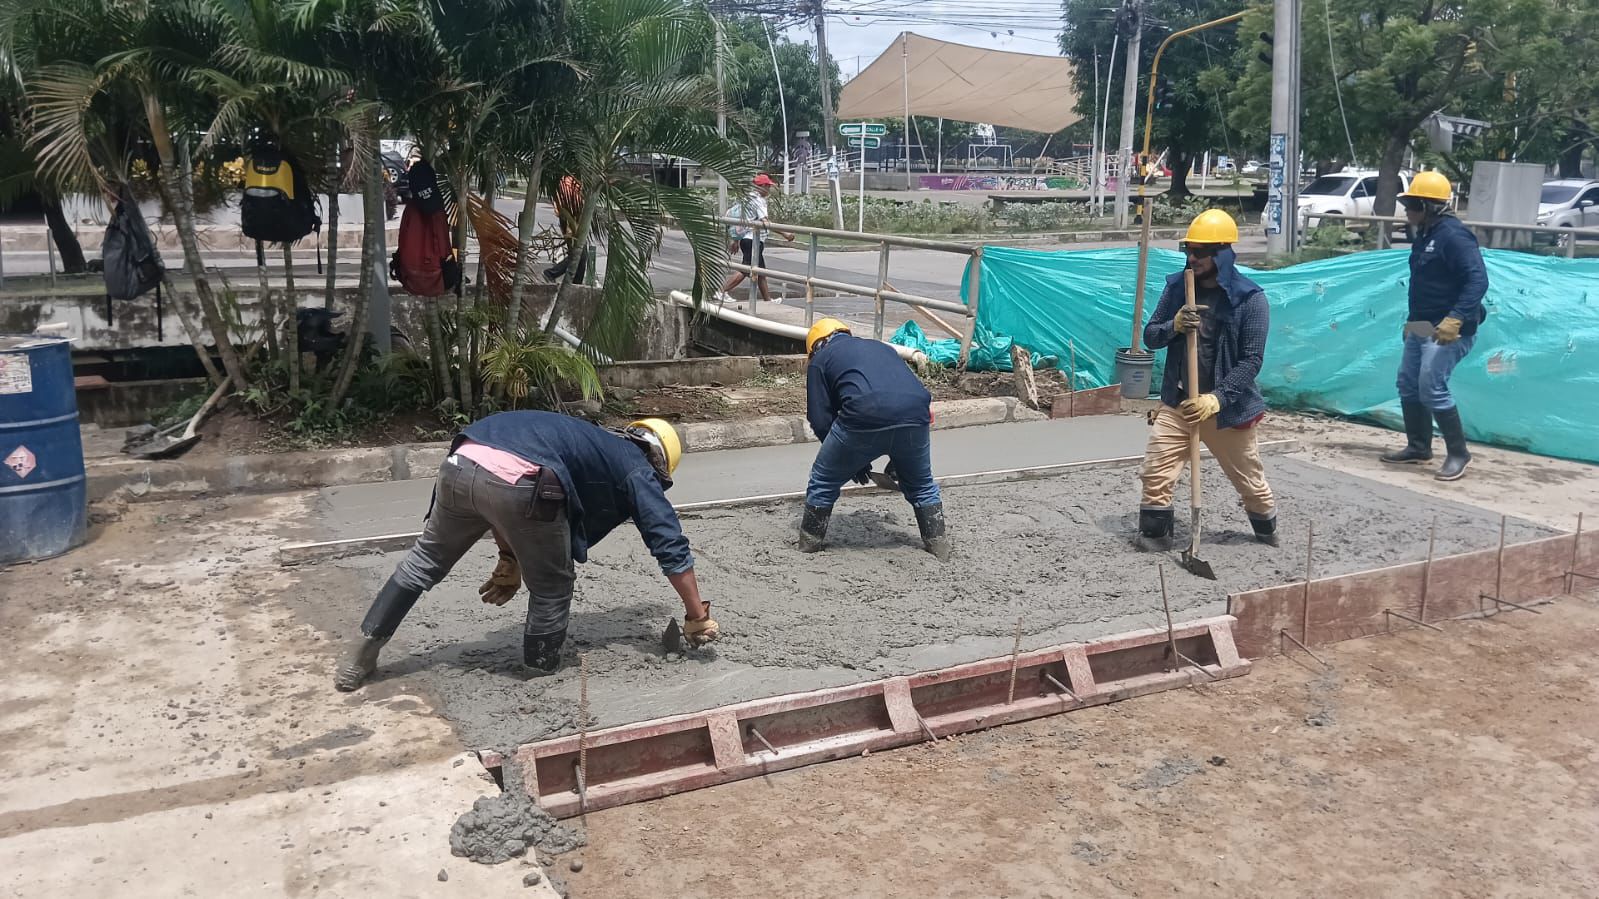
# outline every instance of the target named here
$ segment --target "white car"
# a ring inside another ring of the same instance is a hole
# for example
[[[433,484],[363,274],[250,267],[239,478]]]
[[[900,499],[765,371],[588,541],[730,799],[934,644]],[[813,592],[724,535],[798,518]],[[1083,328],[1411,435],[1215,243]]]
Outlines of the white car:
[[[1244,164],[1240,172],[1245,175],[1252,175],[1258,173],[1263,168],[1263,164],[1257,160],[1247,160]]]
[[[1369,216],[1374,214],[1379,173],[1369,170],[1346,170],[1318,177],[1300,189],[1298,200],[1299,218],[1302,228],[1316,228],[1320,223],[1318,215],[1328,213]],[[1400,173],[1400,191],[1408,190],[1408,174]]]
[[[1541,225],[1564,228],[1599,228],[1599,181],[1579,180],[1558,180],[1546,182],[1542,186],[1537,222]]]

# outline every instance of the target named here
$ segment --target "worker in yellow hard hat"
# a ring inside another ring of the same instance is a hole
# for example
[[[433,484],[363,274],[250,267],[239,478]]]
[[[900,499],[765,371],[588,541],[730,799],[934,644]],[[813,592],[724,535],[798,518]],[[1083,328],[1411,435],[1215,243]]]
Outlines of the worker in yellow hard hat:
[[[845,483],[852,480],[864,485],[872,480],[899,490],[912,506],[924,549],[946,562],[952,553],[940,490],[932,475],[930,438],[931,394],[892,347],[880,341],[854,337],[845,322],[828,318],[816,321],[807,334],[807,420],[821,444],[810,473],[799,537],[800,551],[813,553],[822,549],[835,504]],[[874,477],[871,465],[885,455],[889,460],[883,473]]]
[[[1486,270],[1476,236],[1449,211],[1453,190],[1446,177],[1434,171],[1418,172],[1398,199],[1404,206],[1412,240],[1409,262],[1408,317],[1403,332],[1403,351],[1396,381],[1407,438],[1406,447],[1379,457],[1388,464],[1419,464],[1431,460],[1434,422],[1444,439],[1447,454],[1435,477],[1446,482],[1462,478],[1471,459],[1458,406],[1448,384],[1454,369],[1473,347],[1478,328],[1488,315],[1483,302],[1488,286]]]
[[[1196,432],[1238,491],[1257,540],[1275,547],[1278,539],[1276,505],[1258,450],[1256,426],[1267,410],[1256,380],[1264,360],[1269,318],[1266,293],[1236,269],[1237,224],[1226,212],[1212,208],[1194,218],[1181,245],[1195,279],[1197,308],[1187,310],[1184,272],[1170,274],[1159,302],[1142,333],[1149,350],[1167,349],[1160,406],[1151,417],[1152,430],[1141,472],[1140,534],[1152,540],[1170,540],[1174,531],[1173,493],[1189,457],[1190,437]],[[1186,359],[1186,336],[1197,331],[1199,354],[1197,397],[1190,400]]]
[[[499,563],[479,592],[484,603],[505,605],[524,583],[530,592],[522,646],[522,661],[534,674],[550,674],[559,668],[575,581],[574,562],[586,562],[589,549],[630,518],[684,605],[683,638],[696,647],[717,639],[721,633],[699,591],[689,544],[666,494],[683,449],[674,427],[660,419],[643,419],[623,428],[607,428],[551,412],[517,411],[493,414],[464,428],[438,472],[432,504],[422,533],[374,600],[361,626],[361,633],[336,668],[335,685],[341,692],[357,689],[375,670],[379,653],[423,593],[437,585],[484,533],[492,533],[500,551]]]

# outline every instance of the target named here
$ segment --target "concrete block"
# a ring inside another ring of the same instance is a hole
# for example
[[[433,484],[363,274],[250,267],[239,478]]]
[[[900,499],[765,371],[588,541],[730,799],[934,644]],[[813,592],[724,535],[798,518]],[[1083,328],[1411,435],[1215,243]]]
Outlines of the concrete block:
[[[403,447],[405,456],[406,478],[411,479],[433,478],[448,452],[449,443],[430,443],[428,444],[408,444]]]
[[[791,444],[795,442],[794,430],[789,419],[782,417],[765,417],[740,421],[691,422],[681,425],[678,429],[687,451],[705,451]]]
[[[314,488],[329,485],[341,485],[389,481],[392,476],[393,465],[387,448],[370,447],[327,452],[299,452],[238,457],[226,460],[224,484],[229,489],[247,492],[260,492]]]
[[[1006,421],[1010,413],[1007,405],[1002,398],[978,398],[937,402],[933,403],[934,429],[943,429],[994,424]]]

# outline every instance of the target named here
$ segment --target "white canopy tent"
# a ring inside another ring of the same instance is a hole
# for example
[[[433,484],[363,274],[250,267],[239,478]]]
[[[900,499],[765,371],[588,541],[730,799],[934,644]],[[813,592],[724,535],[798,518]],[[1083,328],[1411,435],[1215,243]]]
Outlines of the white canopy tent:
[[[1067,58],[985,49],[927,38],[907,32],[843,88],[838,111],[839,121],[871,120],[914,115],[986,123],[1052,134],[1079,121],[1073,67]]]

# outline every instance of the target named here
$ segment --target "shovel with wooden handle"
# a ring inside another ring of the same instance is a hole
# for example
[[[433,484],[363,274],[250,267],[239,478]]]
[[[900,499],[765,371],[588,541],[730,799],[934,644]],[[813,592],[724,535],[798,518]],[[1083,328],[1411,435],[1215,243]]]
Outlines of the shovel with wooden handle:
[[[1180,564],[1192,574],[1212,580],[1217,580],[1211,564],[1199,557],[1202,518],[1201,453],[1199,433],[1197,426],[1191,431],[1189,465],[1191,481],[1191,545],[1181,555]],[[1195,328],[1187,333],[1187,399],[1195,399],[1200,395],[1199,382],[1199,329]],[[1186,309],[1196,309],[1195,277],[1191,268],[1185,271]]]

